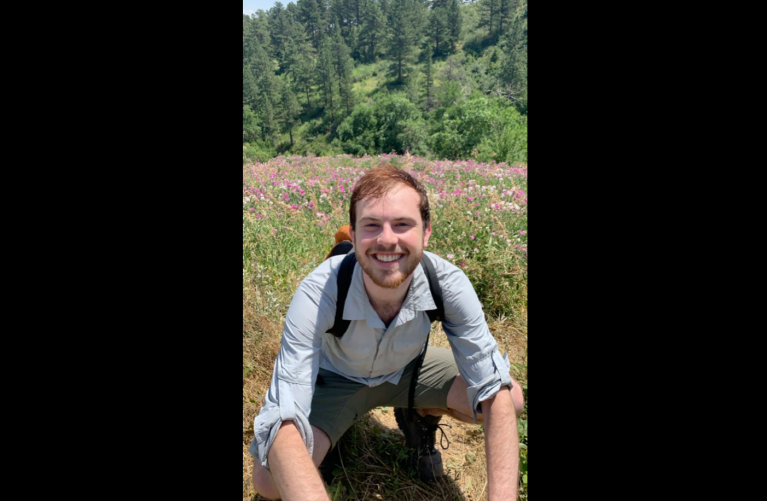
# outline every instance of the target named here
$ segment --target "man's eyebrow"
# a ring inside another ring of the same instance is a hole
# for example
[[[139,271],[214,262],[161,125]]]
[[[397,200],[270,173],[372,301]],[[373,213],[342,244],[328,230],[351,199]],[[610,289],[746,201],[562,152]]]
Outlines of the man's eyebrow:
[[[415,221],[415,219],[411,217],[407,216],[399,216],[401,217],[397,217],[391,218],[391,220],[396,221]],[[362,221],[364,220],[379,221],[380,219],[374,216],[363,216],[358,220]]]

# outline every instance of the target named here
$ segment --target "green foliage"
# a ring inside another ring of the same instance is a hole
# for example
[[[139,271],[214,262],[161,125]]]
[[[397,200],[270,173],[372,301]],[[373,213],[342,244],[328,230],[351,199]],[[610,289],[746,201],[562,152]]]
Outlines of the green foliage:
[[[272,158],[276,155],[276,151],[270,146],[262,143],[256,142],[252,144],[245,143],[243,146],[243,163],[254,162],[265,162]]]
[[[243,141],[256,141],[261,134],[261,129],[259,125],[258,118],[249,105],[243,105]]]
[[[422,142],[425,123],[417,106],[410,101],[404,93],[393,93],[379,99],[376,104],[375,111],[378,127],[378,139],[380,151],[388,153],[393,151],[401,154],[406,150],[412,148],[424,149]]]
[[[372,106],[365,104],[360,104],[354,110],[342,123],[339,127],[337,131],[339,137],[343,143],[343,152],[353,154],[359,156],[376,151],[377,123],[377,119]]]
[[[465,5],[456,0],[297,0],[297,4],[277,2],[269,11],[243,17],[243,143],[264,145],[257,151],[319,155],[345,152],[356,156],[409,151],[420,155],[456,159],[474,158],[485,161],[525,162],[527,146],[526,120],[502,110],[513,107],[524,117],[527,111],[527,0],[480,0]]]
[[[439,89],[437,93],[437,98],[442,108],[448,108],[456,104],[461,100],[463,93],[462,89],[459,83],[455,81],[446,81]]]
[[[526,120],[516,110],[497,98],[486,98],[482,97],[462,101],[457,105],[446,110],[435,132],[431,137],[431,148],[438,157],[455,159],[468,157],[480,153],[479,160],[488,161],[527,162],[527,143]]]

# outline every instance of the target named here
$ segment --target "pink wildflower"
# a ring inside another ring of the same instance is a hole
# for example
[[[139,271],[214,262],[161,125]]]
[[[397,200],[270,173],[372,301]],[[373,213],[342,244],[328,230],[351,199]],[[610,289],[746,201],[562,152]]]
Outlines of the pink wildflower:
[[[447,254],[447,256],[445,256],[449,259],[453,259],[454,258],[454,254]]]
[[[276,234],[278,230],[275,227],[272,231],[272,234],[275,235],[276,235]]]
[[[491,234],[492,236],[496,236],[496,232],[492,232]]]
[[[465,262],[461,262],[460,266],[463,267],[465,267]]]
[[[471,240],[474,240],[475,238],[475,236],[474,235],[470,235]]]
[[[474,201],[474,198],[472,197],[468,197],[468,201]]]
[[[526,233],[526,231],[524,230],[522,230],[520,231],[519,232],[520,235],[525,235]]]
[[[253,207],[249,207],[248,210],[252,212],[253,210],[254,212],[254,208]]]

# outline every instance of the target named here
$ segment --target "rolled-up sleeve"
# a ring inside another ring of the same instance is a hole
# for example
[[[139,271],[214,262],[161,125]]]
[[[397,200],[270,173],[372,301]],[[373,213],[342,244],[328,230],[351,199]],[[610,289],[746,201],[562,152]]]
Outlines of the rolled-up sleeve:
[[[335,290],[328,291],[328,276],[335,282],[335,276],[331,274],[327,261],[300,284],[292,300],[286,316],[280,350],[275,361],[271,384],[259,414],[254,421],[254,437],[248,451],[269,471],[268,454],[282,423],[291,419],[298,429],[310,455],[313,451],[313,436],[309,422],[313,392],[319,368],[319,354],[322,344],[322,335],[332,324],[330,303],[335,301]]]
[[[470,281],[462,271],[450,265],[444,272],[444,280],[441,279],[445,312],[443,327],[452,349],[459,372],[467,384],[467,397],[472,408],[475,424],[477,420],[477,412],[482,413],[480,403],[496,395],[502,386],[512,386],[508,354],[500,355],[497,343],[491,334],[486,323],[482,306]]]

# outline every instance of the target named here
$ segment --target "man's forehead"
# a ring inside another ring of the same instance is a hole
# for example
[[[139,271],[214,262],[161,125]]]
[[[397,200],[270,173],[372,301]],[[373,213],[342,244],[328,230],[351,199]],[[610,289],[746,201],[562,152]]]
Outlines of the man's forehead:
[[[383,209],[390,213],[394,212],[398,213],[402,213],[403,217],[408,215],[413,216],[420,214],[420,198],[417,192],[413,189],[407,186],[399,186],[390,190],[380,197],[376,198],[367,198],[358,202],[358,208],[360,211],[360,218],[371,212],[377,212]]]

